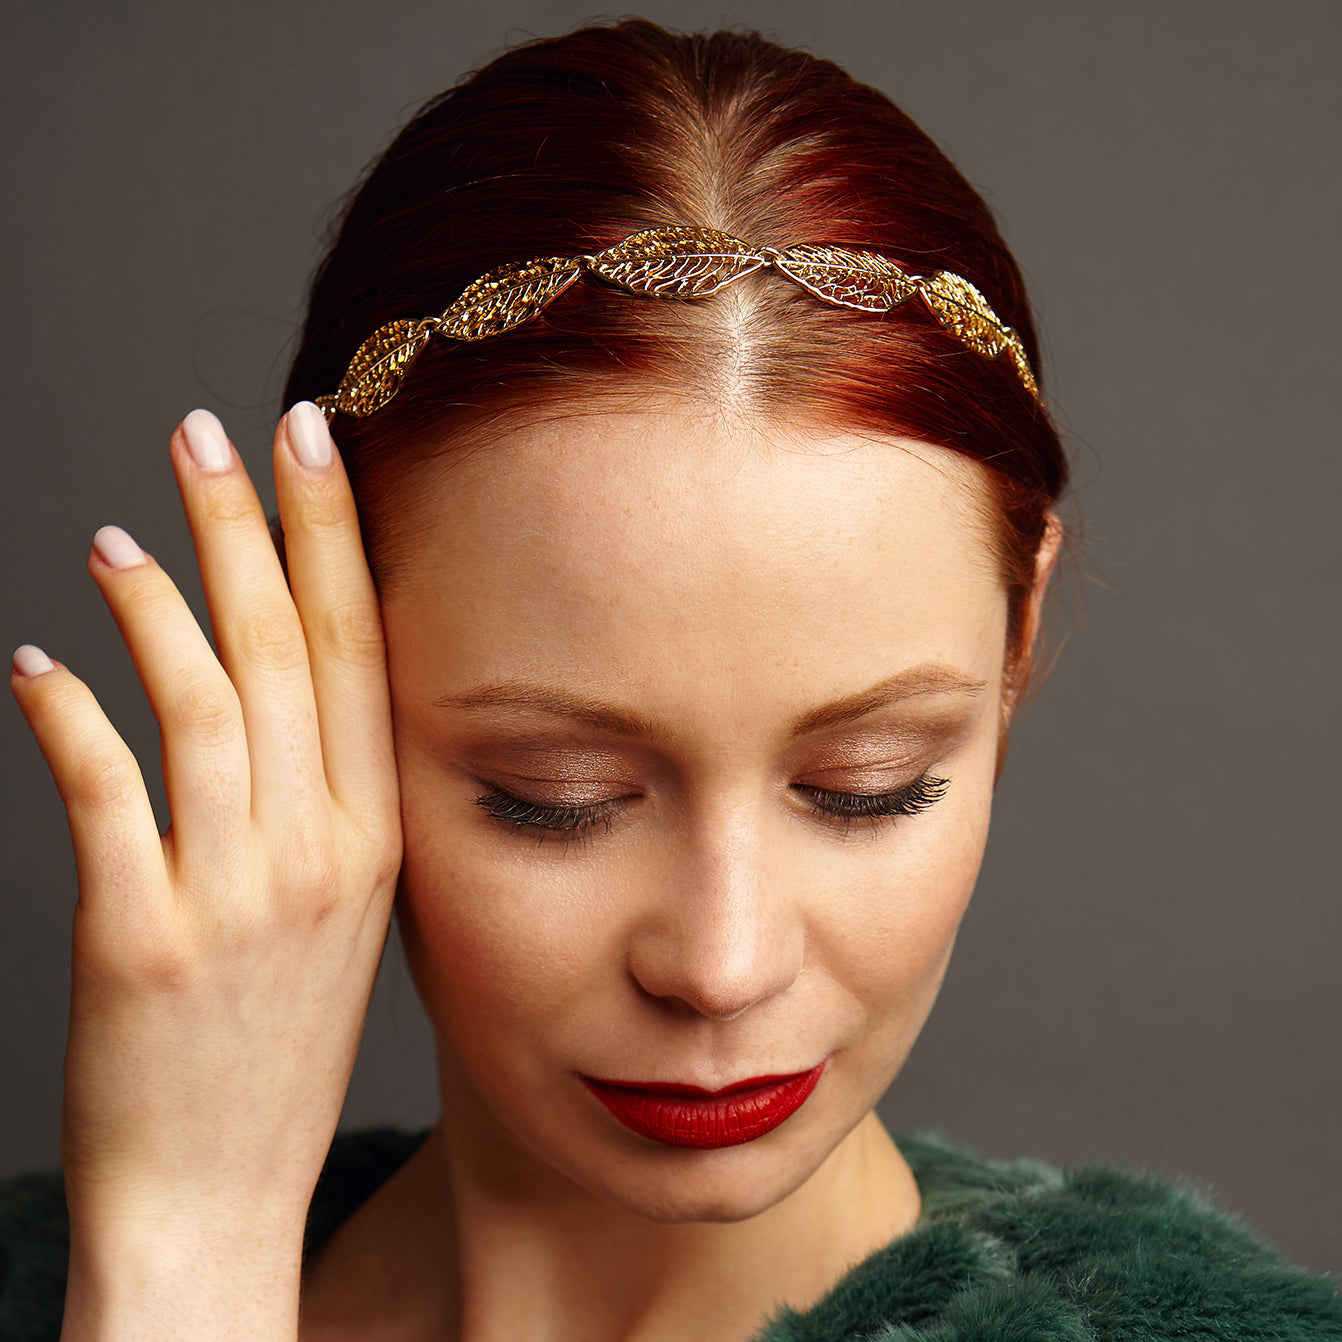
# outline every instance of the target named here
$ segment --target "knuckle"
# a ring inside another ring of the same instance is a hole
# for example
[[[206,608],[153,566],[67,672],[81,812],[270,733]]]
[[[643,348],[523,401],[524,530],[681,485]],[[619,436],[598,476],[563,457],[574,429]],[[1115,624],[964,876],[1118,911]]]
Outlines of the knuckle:
[[[364,831],[362,844],[358,859],[359,882],[371,892],[384,891],[396,883],[402,864],[402,836],[398,815],[396,824],[371,826]]]
[[[237,623],[236,640],[238,651],[248,664],[277,671],[290,671],[305,665],[307,655],[301,627],[293,613],[275,609],[263,609],[250,612]]]
[[[354,526],[355,518],[352,502],[346,493],[329,488],[318,488],[308,491],[304,499],[301,513],[295,520],[297,526],[305,533],[320,539],[328,533]]]
[[[23,687],[29,712],[35,718],[42,719],[53,717],[60,719],[73,718],[77,712],[77,688],[81,683],[72,675],[48,674]]]
[[[395,842],[388,842],[378,853],[374,861],[372,875],[374,888],[383,889],[396,881],[399,875],[402,863],[402,852],[398,834]]]
[[[357,828],[360,835],[362,852],[366,854],[367,866],[373,880],[379,883],[393,878],[399,873],[403,854],[403,831],[399,806],[385,807],[370,807],[367,818]]]
[[[225,488],[212,491],[203,506],[203,519],[209,526],[230,529],[253,526],[262,519],[258,503],[244,491]]]
[[[299,844],[298,850],[287,853],[288,879],[286,883],[295,895],[294,903],[304,920],[315,925],[326,921],[335,914],[342,901],[342,885],[340,868],[329,852],[318,843]]]
[[[314,825],[297,824],[287,827],[280,856],[283,886],[301,899],[309,893],[332,889],[339,885],[340,865],[326,835],[325,827],[319,824]]]
[[[340,871],[327,853],[308,854],[303,869],[304,874],[303,887],[308,893],[308,904],[320,907],[333,906],[338,900],[340,884]]]
[[[135,798],[142,787],[140,771],[133,758],[127,753],[99,753],[90,754],[76,761],[67,776],[66,805],[98,809],[115,808]]]
[[[181,938],[168,935],[165,929],[150,928],[140,936],[133,958],[125,968],[132,980],[139,988],[165,994],[180,994],[194,986],[198,973],[198,967],[190,945]]]
[[[170,721],[174,726],[187,728],[198,738],[208,743],[220,743],[233,740],[237,736],[240,726],[240,711],[237,698],[232,688],[213,678],[201,678],[188,681],[178,689],[171,702]]]
[[[168,609],[172,596],[161,573],[149,572],[124,586],[116,601],[124,616],[135,623],[152,622]]]
[[[360,665],[379,665],[384,657],[384,636],[380,613],[376,604],[371,601],[353,601],[335,605],[328,610],[323,621],[323,642],[341,657]]]
[[[140,993],[146,991],[180,991],[188,984],[190,960],[183,946],[148,918],[136,929],[134,935],[113,940],[81,928],[81,908],[77,908],[72,963],[76,982],[97,992]]]

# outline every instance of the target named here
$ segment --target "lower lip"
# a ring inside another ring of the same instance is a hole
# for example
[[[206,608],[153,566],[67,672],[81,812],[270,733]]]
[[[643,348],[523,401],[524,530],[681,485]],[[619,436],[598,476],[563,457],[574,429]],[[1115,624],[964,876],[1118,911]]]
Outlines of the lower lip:
[[[755,1078],[714,1093],[692,1086],[646,1086],[639,1083],[602,1081],[582,1076],[589,1090],[615,1118],[637,1134],[669,1146],[700,1149],[717,1149],[751,1142],[778,1127],[800,1108],[817,1084],[825,1065],[824,1061],[809,1071],[792,1075]]]

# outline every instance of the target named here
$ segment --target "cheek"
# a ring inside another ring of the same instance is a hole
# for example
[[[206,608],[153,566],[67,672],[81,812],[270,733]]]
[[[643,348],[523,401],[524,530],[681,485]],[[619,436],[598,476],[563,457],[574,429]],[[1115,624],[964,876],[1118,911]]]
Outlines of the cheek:
[[[897,1057],[910,1047],[934,1002],[979,871],[986,841],[991,794],[986,778],[961,776],[944,802],[916,822],[865,846],[857,839],[844,844],[826,872],[811,872],[808,883],[821,890],[824,915],[814,919],[809,953],[860,1007],[874,1046]]]
[[[461,818],[444,817],[430,790],[417,786],[414,768],[403,766],[403,818],[405,849],[398,913],[408,957],[418,990],[438,1032],[450,1041],[477,1046],[488,1037],[520,1040],[536,1034],[537,1024],[570,1013],[602,989],[602,968],[615,962],[609,921],[598,919],[562,861],[537,861],[536,849],[525,841],[481,839],[472,807]]]

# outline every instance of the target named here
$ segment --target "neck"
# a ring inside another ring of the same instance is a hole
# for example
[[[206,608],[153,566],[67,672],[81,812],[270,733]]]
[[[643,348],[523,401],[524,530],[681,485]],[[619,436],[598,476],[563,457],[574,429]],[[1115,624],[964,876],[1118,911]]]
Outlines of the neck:
[[[874,1114],[867,1115],[800,1188],[758,1215],[738,1222],[665,1224],[648,1221],[561,1178],[526,1181],[487,1177],[487,1166],[471,1158],[450,1125],[440,1124],[420,1151],[339,1231],[309,1277],[312,1320],[334,1287],[343,1294],[338,1313],[347,1323],[367,1319],[368,1334],[385,1338],[429,1336],[475,1342],[523,1336],[541,1342],[662,1342],[685,1337],[740,1342],[783,1304],[799,1310],[809,1307],[849,1268],[917,1222],[919,1194],[909,1169]]]

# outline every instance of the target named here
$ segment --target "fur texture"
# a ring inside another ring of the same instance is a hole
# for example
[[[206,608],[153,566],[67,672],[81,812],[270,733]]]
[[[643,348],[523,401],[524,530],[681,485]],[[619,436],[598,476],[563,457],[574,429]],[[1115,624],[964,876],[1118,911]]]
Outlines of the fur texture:
[[[1033,1161],[987,1162],[932,1137],[898,1139],[923,1192],[923,1216],[918,1227],[856,1267],[816,1307],[803,1313],[782,1309],[755,1337],[761,1342],[1342,1342],[1342,1303],[1329,1281],[1290,1266],[1244,1229],[1191,1192],[1154,1180],[1094,1167],[1064,1173]],[[68,1235],[60,1174],[30,1175],[0,1183],[0,1342],[56,1342],[60,1334]],[[312,1204],[307,1247],[314,1249],[415,1150],[424,1135],[381,1130],[338,1136]]]
[[[928,1136],[898,1139],[924,1194],[923,1217],[918,1227],[854,1269],[819,1305],[803,1314],[785,1309],[758,1335],[757,1342],[1111,1342],[1174,1342],[1342,1342],[1342,1304],[1329,1281],[1284,1264],[1268,1247],[1195,1194],[1162,1182],[1097,1167],[1066,1173],[1033,1162],[989,1163]]]

